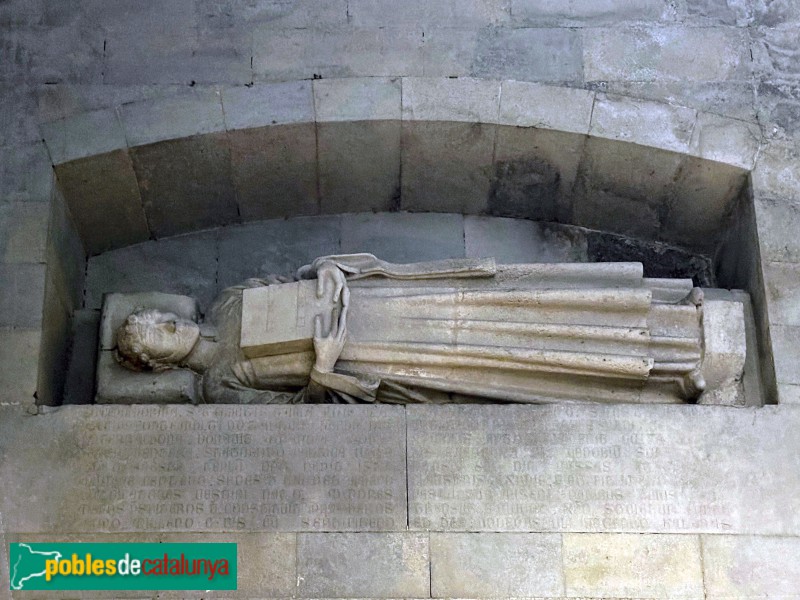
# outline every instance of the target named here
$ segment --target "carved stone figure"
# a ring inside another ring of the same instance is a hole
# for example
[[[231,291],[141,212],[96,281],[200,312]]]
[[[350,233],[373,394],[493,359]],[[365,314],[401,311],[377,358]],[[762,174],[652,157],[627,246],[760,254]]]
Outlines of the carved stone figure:
[[[387,263],[367,254],[322,257],[299,270],[295,278],[253,279],[221,293],[203,324],[152,309],[136,310],[117,331],[118,361],[132,370],[188,369],[202,376],[202,399],[207,402],[240,403],[285,403],[309,401],[368,402],[436,402],[493,400],[519,402],[563,401],[640,402],[697,401],[709,385],[718,388],[735,385],[741,376],[745,349],[742,311],[733,308],[712,333],[704,324],[703,293],[688,280],[646,279],[639,263],[496,265],[493,260],[452,260],[402,265]],[[727,344],[717,353],[712,342],[722,334]]]

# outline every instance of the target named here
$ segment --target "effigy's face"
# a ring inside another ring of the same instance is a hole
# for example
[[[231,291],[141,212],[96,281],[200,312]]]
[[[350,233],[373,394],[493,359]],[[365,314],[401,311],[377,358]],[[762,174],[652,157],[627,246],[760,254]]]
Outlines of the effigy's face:
[[[161,363],[176,363],[187,356],[196,344],[200,334],[199,326],[192,321],[181,318],[172,313],[164,313],[154,310],[150,310],[132,314],[121,329],[117,339],[120,351],[132,358],[137,357],[143,362],[154,360]]]

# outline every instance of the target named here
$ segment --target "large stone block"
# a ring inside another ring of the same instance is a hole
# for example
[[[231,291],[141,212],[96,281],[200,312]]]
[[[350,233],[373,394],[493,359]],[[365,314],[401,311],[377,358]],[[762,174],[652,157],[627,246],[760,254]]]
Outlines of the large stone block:
[[[736,25],[741,26],[749,24],[752,20],[752,11],[754,7],[747,3],[740,3],[727,0],[687,0],[685,7],[686,13],[694,22],[725,25]]]
[[[479,214],[486,211],[493,173],[493,155],[496,126],[476,123],[415,122],[404,122],[402,131],[401,152],[402,169],[401,184],[401,208],[406,210]]]
[[[262,24],[265,30],[298,29],[316,27],[329,27],[333,28],[346,25],[348,21],[348,0],[327,0],[323,3],[316,0],[294,0],[290,3],[283,0],[260,0],[256,2],[251,2],[237,7],[236,15],[244,22],[251,24]],[[224,6],[220,6],[219,10],[224,12]],[[217,3],[209,3],[213,6]]]
[[[430,591],[429,547],[427,535],[404,533],[360,533],[298,534],[297,553],[298,596],[303,597],[350,597],[354,598],[381,597],[427,597]]]
[[[431,566],[431,596],[436,598],[499,597],[551,597],[564,595],[564,585],[562,571],[562,545],[561,534],[460,533],[431,534],[430,542]]]
[[[41,134],[35,118],[38,112],[37,91],[27,86],[22,86],[9,82],[2,82],[0,86],[0,95],[4,100],[4,110],[0,112],[0,146],[8,146],[41,141]]]
[[[669,105],[662,103],[604,94],[597,94],[591,118],[590,135],[662,149],[685,153],[689,150],[693,132],[696,126],[697,114],[694,109]]]
[[[58,165],[56,171],[60,189],[66,201],[80,237],[88,254],[97,254],[107,250],[147,240],[151,237],[131,159],[127,152],[121,151],[82,159]]]
[[[231,169],[230,149],[227,136],[223,134],[199,136],[132,148],[130,152],[150,230],[154,238],[165,237],[192,231],[231,224],[239,220]]]
[[[117,3],[113,6],[100,6],[94,1],[92,16],[103,25],[106,37],[104,49],[104,82],[108,84],[164,84],[227,83],[246,84],[252,81],[250,63],[252,38],[249,30],[230,20],[234,12],[211,3],[197,3],[191,0],[178,0],[170,2],[155,2],[147,4],[128,2]]]
[[[346,28],[330,30],[323,28],[286,29],[276,30],[269,26],[259,26],[254,30],[253,65],[254,76],[257,81],[276,81],[298,79],[378,76],[383,77],[414,75],[422,75],[422,32],[415,28]]]
[[[797,490],[800,483],[797,430],[800,412],[776,407],[727,409],[697,406],[631,405],[463,406],[408,407],[409,528],[439,531],[538,531],[676,533],[702,532],[735,534],[796,535],[800,529]]]
[[[35,203],[19,202],[21,203],[0,204],[0,262],[7,263],[37,263],[45,261],[50,207],[45,203]]]
[[[38,328],[26,329],[3,327],[0,331],[0,390],[0,404],[36,404],[35,396],[37,389],[38,365],[42,331]]]
[[[550,86],[533,83],[514,81],[503,81],[500,108],[500,123],[517,126],[550,129],[581,134],[588,134],[590,127],[590,120],[595,99],[595,94],[587,90]]]
[[[462,215],[436,214],[382,213],[378,214],[342,215],[341,253],[370,252],[384,260],[401,263],[464,257],[464,223]]]
[[[424,28],[434,25],[445,25],[449,27],[476,28],[508,20],[508,5],[504,0],[440,0],[436,2],[425,0],[407,0],[401,4],[387,0],[351,0],[348,4],[348,18],[355,26],[362,27],[408,26]]]
[[[564,577],[567,596],[589,596],[603,598],[619,598],[626,597],[674,600],[681,598],[699,599],[704,597],[703,575],[698,536],[679,535],[587,534],[563,534]]]
[[[800,326],[800,284],[800,264],[777,262],[765,262],[762,266],[766,292],[767,310],[770,323],[780,325]]]
[[[228,136],[231,156],[231,173],[240,215],[243,221],[317,214],[319,210],[317,162],[317,136],[313,120],[309,123],[262,127],[230,132]]]
[[[499,264],[532,263],[587,262],[587,242],[582,230],[575,228],[560,227],[519,219],[493,218],[473,216],[464,216],[464,237],[467,258],[494,257]]]
[[[759,154],[755,168],[752,174],[753,187],[757,196],[788,199],[796,201],[800,200],[800,150],[792,140],[785,141],[771,141],[763,145]]]
[[[673,16],[673,10],[669,3],[664,0],[646,0],[642,1],[624,0],[597,0],[590,2],[563,3],[556,0],[511,0],[511,12],[515,22],[538,26],[547,25],[567,26],[572,25],[584,25],[595,26],[599,24],[613,24],[626,21],[646,21],[657,22],[670,20]]]
[[[401,78],[389,78],[372,77],[368,78],[355,78],[323,80],[313,81],[314,101],[314,114],[318,122],[374,120],[399,120],[401,116]]]
[[[227,87],[222,89],[222,99],[225,125],[228,130],[246,129],[272,125],[314,122],[314,111],[312,86],[310,81],[299,81],[247,86]]]
[[[710,600],[722,600],[732,598],[782,598],[794,600],[800,596],[800,568],[795,558],[800,550],[800,539],[785,537],[764,537],[713,535],[703,535],[702,546],[706,597]]]
[[[128,145],[132,147],[191,136],[224,131],[225,125],[220,90],[214,89],[197,89],[190,92],[156,98],[122,105],[119,110],[120,119],[125,132]]]
[[[583,83],[583,60],[581,35],[577,30],[566,28],[500,28],[483,28],[477,37],[475,53],[471,67],[471,75],[476,77],[510,79],[525,81],[560,82],[579,84]]]
[[[387,406],[346,407],[324,406],[68,406],[36,419],[2,419],[0,445],[5,460],[0,463],[0,477],[11,484],[0,489],[0,506],[8,530],[33,533],[176,532],[193,533],[243,531],[396,531],[406,526],[405,429],[402,408]],[[370,551],[353,564],[362,566],[365,573],[381,574],[393,558],[398,572],[419,575],[427,588],[427,542],[417,555],[418,539],[427,540],[426,536],[402,534],[397,549],[409,547],[408,562],[398,561],[392,546],[377,542],[376,556],[383,547],[387,560],[369,562]],[[328,544],[321,544],[322,555],[299,554],[320,559],[334,555]],[[351,571],[341,571],[341,581],[358,581]],[[37,443],[20,453],[32,439]],[[62,502],[66,493],[71,502]]]
[[[762,259],[768,261],[786,262],[795,263],[800,262],[800,239],[797,235],[796,223],[800,222],[800,196],[795,200],[777,198],[756,194],[754,201],[755,218],[758,226],[758,241]]]
[[[227,287],[241,283],[248,278],[275,275],[292,276],[297,269],[318,257],[340,253],[340,218],[336,216],[267,221],[226,228],[219,233],[219,256],[218,283],[219,291]]]
[[[472,123],[492,123],[497,121],[499,113],[501,84],[497,81],[468,78],[445,79],[408,77],[403,79],[402,88],[402,113],[404,121],[462,121]]]
[[[582,30],[584,65],[584,76],[587,81],[628,80],[639,81],[671,80],[676,81],[712,81],[745,80],[749,77],[751,61],[747,33],[737,28],[723,27],[671,27],[587,28]]]
[[[473,28],[461,29],[456,29],[444,27],[426,29],[423,48],[423,74],[427,77],[444,77],[453,78],[470,77],[478,41],[481,30]]]
[[[763,81],[757,85],[758,109],[759,121],[764,125],[765,131],[779,132],[792,137],[797,137],[800,133],[800,83],[783,81],[779,82]]]
[[[761,129],[757,123],[728,118],[700,111],[691,142],[691,152],[695,155],[708,160],[724,163],[749,170],[753,168],[757,154],[761,145]]]
[[[41,129],[53,163],[57,164],[127,148],[126,138],[115,109],[111,108],[82,113],[74,116],[42,124]]]
[[[516,127],[500,126],[497,130],[494,153],[494,175],[488,203],[488,212],[494,216],[521,217],[544,221],[569,221],[573,189],[586,140],[585,136],[527,127]]]
[[[364,121],[352,123],[317,123],[317,137],[319,157],[319,178],[320,210],[324,213],[332,213],[393,210],[400,206],[401,166],[401,123],[399,119],[391,121]]]
[[[797,81],[800,77],[800,59],[797,55],[796,48],[796,40],[800,32],[800,24],[795,23],[780,28],[770,27],[763,27],[753,28],[752,32],[753,40],[753,57],[755,61],[755,69],[762,79],[770,81]]]
[[[217,269],[217,236],[216,232],[189,235],[139,244],[104,253],[88,260],[85,296],[86,309],[101,309],[104,294],[111,292],[127,293],[156,291],[191,296],[197,299],[203,309],[207,308],[216,294],[215,284]]]

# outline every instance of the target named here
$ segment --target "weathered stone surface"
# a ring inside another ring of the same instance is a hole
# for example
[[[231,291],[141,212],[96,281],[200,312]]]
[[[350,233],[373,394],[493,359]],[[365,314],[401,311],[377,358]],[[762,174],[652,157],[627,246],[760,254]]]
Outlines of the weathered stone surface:
[[[758,3],[739,2],[727,0],[688,0],[686,3],[686,11],[689,17],[700,22],[706,21],[711,24],[736,25],[744,25],[749,23],[752,17],[752,13],[753,5]]]
[[[315,117],[318,122],[373,120],[399,120],[401,116],[401,78],[371,78],[357,78],[318,80],[313,82]]]
[[[405,462],[405,432],[402,409],[396,407],[270,406],[163,406],[65,407],[39,418],[1,421],[0,447],[6,459],[0,465],[0,477],[14,484],[0,490],[0,505],[8,530],[35,533],[141,531],[187,532],[264,531],[395,531],[406,526]],[[427,553],[424,547],[402,567],[422,576],[427,587]],[[379,574],[384,568],[364,560],[365,568]],[[409,533],[410,549],[418,549],[418,536]],[[17,451],[34,439],[38,442],[23,453]],[[119,468],[122,460],[128,467],[122,473]],[[320,558],[332,556],[328,545],[325,553]],[[405,535],[398,546],[406,547]],[[66,493],[72,500],[63,502]]]
[[[772,141],[763,145],[759,154],[756,165],[752,175],[753,186],[759,195],[767,197],[797,200],[797,191],[800,187],[800,150],[792,140],[786,141]]]
[[[800,348],[797,343],[800,335],[800,326],[774,325],[770,324],[770,338],[776,378],[778,383],[793,384],[800,384]]]
[[[374,211],[385,211],[396,209],[400,202],[401,152],[401,124],[399,120],[387,121],[368,121],[352,123],[317,123],[317,138],[319,157],[319,178],[320,210],[324,213],[332,213]]]
[[[124,151],[117,151],[108,154],[82,159],[59,165],[56,169],[59,185],[88,254],[97,254],[107,250],[150,239],[150,233],[130,156]]]
[[[19,203],[0,204],[0,262],[7,263],[38,263],[45,261],[49,216],[50,208],[47,203],[39,202],[34,203],[18,202]]]
[[[473,62],[481,30],[471,28],[465,29],[457,29],[442,27],[426,29],[422,51],[423,55],[423,68],[422,73],[427,77],[471,77]]]
[[[82,303],[86,269],[86,252],[74,221],[60,189],[56,189],[50,204],[49,225],[47,237],[46,260],[48,267],[48,277],[52,280],[55,290],[62,298],[70,311],[81,307]]]
[[[470,597],[549,597],[563,595],[564,585],[562,573],[561,536],[556,534],[469,533],[431,534],[430,542],[431,566],[431,597],[465,598]]]
[[[415,75],[422,75],[422,31],[414,28],[361,28],[329,30],[312,28],[275,30],[267,25],[254,29],[253,64],[254,77],[258,81],[277,81],[298,79],[375,76],[384,77]]]
[[[752,169],[761,143],[761,131],[757,123],[727,118],[700,111],[695,129],[692,136],[691,147],[692,153],[705,159],[724,163],[746,169]]]
[[[797,55],[795,42],[800,31],[798,24],[793,24],[785,27],[776,28],[770,27],[764,27],[754,28],[752,32],[754,41],[753,52],[757,72],[764,78],[774,81],[789,80],[797,80],[800,75],[800,59]]]
[[[800,405],[800,385],[778,383],[777,385],[778,391],[778,404],[785,404]]]
[[[534,28],[481,28],[476,41],[474,57],[471,65],[470,74],[476,77],[510,79],[526,81],[583,83],[583,61],[581,35],[577,30],[565,28]]]
[[[767,308],[770,324],[800,326],[800,283],[800,263],[766,262],[762,266],[766,291]]]
[[[597,596],[603,598],[639,597],[672,599],[685,598],[702,598],[704,593],[699,541],[697,536],[663,535],[601,534],[563,534],[564,577],[567,596]]]
[[[595,93],[585,90],[559,87],[516,81],[503,81],[500,108],[500,123],[523,127],[533,127],[585,134],[589,132],[591,115],[595,97]]]
[[[800,597],[800,568],[795,558],[800,550],[800,539],[783,537],[763,537],[712,535],[701,536],[706,596],[710,600],[720,600],[732,598],[784,598],[788,600],[795,600]]]
[[[44,296],[45,284],[46,264],[22,264],[0,264],[0,327],[29,328],[37,328],[41,326],[42,320],[42,304]]]
[[[641,27],[621,29],[610,28],[584,28],[582,32],[585,80],[590,81],[623,80],[644,81],[664,80],[687,81],[714,81],[741,80],[747,78],[751,59],[748,50],[747,33],[735,28],[721,27],[686,28],[682,27]]]
[[[101,309],[103,294],[110,292],[128,293],[157,291],[191,296],[197,298],[202,308],[206,309],[216,295],[215,280],[217,265],[216,232],[182,236],[135,245],[113,251],[91,258],[88,263],[85,297],[86,308]]]
[[[433,2],[425,0],[408,0],[400,4],[387,0],[351,0],[348,4],[348,15],[353,24],[360,27],[415,26],[423,26],[427,23],[445,24],[449,27],[479,27],[507,20],[508,16],[507,2],[503,0],[448,0]]]
[[[800,83],[794,82],[762,82],[757,86],[759,121],[765,125],[765,130],[781,131],[787,135],[796,137],[800,132]]]
[[[493,257],[501,264],[553,262],[580,262],[587,261],[587,252],[586,239],[581,230],[564,228],[518,219],[511,219],[464,216],[464,237],[467,257],[473,258],[484,257]]]
[[[156,373],[148,371],[134,372],[119,365],[114,352],[107,350],[99,350],[97,360],[95,394],[93,400],[95,404],[134,405],[199,404],[201,397],[199,376],[187,370],[168,370],[163,373]]]
[[[384,213],[380,214],[342,215],[341,246],[341,253],[370,252],[384,260],[401,263],[464,257],[464,221],[462,215],[436,214]]]
[[[239,219],[232,178],[230,150],[226,134],[198,136],[133,148],[130,152],[151,234],[156,237],[164,237],[233,223]]]
[[[794,263],[800,262],[800,239],[797,235],[797,230],[794,225],[800,218],[800,198],[794,200],[757,195],[753,201],[758,229],[758,241],[760,248],[760,253],[763,260]]]
[[[69,302],[54,284],[52,275],[49,271],[46,278],[42,316],[42,332],[41,345],[38,362],[39,370],[37,389],[37,403],[43,405],[57,405],[61,403],[66,377],[67,362],[71,329],[72,307]]]
[[[232,132],[228,133],[231,161],[231,174],[240,216],[245,221],[291,216],[316,214],[320,211],[317,195],[317,147],[315,126],[313,122],[277,127],[269,126]]]
[[[494,173],[488,203],[488,212],[494,216],[507,217],[521,217],[535,220],[569,222],[573,188],[586,141],[584,136],[526,127],[498,126],[494,151]]]
[[[429,549],[427,536],[413,533],[346,533],[310,534],[302,533],[298,535],[297,557],[298,593],[300,597],[420,597],[427,596],[430,590]]]
[[[452,531],[581,531],[675,533],[712,532],[796,535],[800,529],[796,507],[800,472],[795,434],[800,412],[769,407],[758,409],[724,409],[695,406],[574,405],[462,407],[407,407],[408,421],[409,516],[411,528]]]
[[[64,404],[91,404],[94,399],[95,375],[95,368],[97,356],[100,314],[97,310],[77,310],[73,313],[71,342],[69,352],[69,357],[65,381]]]
[[[662,0],[633,1],[629,0],[597,0],[590,2],[577,2],[565,4],[556,0],[511,0],[511,10],[514,20],[531,25],[594,25],[606,23],[610,24],[627,21],[658,21],[667,20],[673,15],[669,3]]]
[[[589,133],[595,136],[623,141],[678,152],[686,152],[689,148],[697,117],[695,110],[683,107],[678,107],[660,103],[602,94],[597,94],[594,106]]]
[[[224,131],[225,127],[220,91],[204,89],[173,96],[168,96],[121,105],[119,113],[129,147],[138,146],[195,135]]]
[[[273,220],[227,228],[220,231],[218,281],[219,290],[241,283],[247,278],[274,275],[291,276],[300,267],[320,256],[340,253],[340,219],[337,215],[317,218],[310,217],[285,220]]]
[[[662,216],[662,227],[658,234],[658,239],[712,255],[719,242],[728,234],[728,225],[732,222],[736,206],[743,191],[747,186],[747,172],[736,167],[691,157],[686,157],[669,190],[669,207],[667,215]]]
[[[493,151],[496,126],[476,123],[447,123],[441,122],[419,123],[404,122],[402,131],[401,152],[402,169],[401,188],[401,208],[407,210],[479,214],[486,209],[493,171]]]
[[[222,101],[225,125],[228,130],[245,129],[270,125],[279,125],[314,121],[314,109],[311,82],[299,81],[247,86],[227,87],[222,90]]]
[[[110,6],[93,3],[92,17],[102,23],[107,36],[104,55],[104,82],[111,84],[163,84],[228,83],[245,84],[252,81],[250,64],[252,37],[248,28],[235,27],[236,23],[232,21],[233,11],[212,3],[197,3],[192,0],[150,3],[120,3]],[[169,39],[171,43],[165,44],[164,39]]]
[[[12,146],[0,147],[0,202],[42,202],[50,199],[54,179],[52,173],[52,168],[47,150],[43,142],[38,141],[33,143],[20,144]]]
[[[126,138],[115,109],[105,109],[97,111],[86,112],[67,118],[42,124],[41,129],[53,163],[58,164],[98,154],[102,154],[127,148]]]
[[[37,389],[38,362],[41,339],[41,329],[24,329],[4,327],[0,329],[0,363],[4,366],[0,371],[0,404],[35,403],[34,395]]]
[[[406,77],[402,83],[402,114],[405,121],[463,121],[472,123],[495,122],[499,116],[500,94],[500,82],[469,78],[447,79]]]

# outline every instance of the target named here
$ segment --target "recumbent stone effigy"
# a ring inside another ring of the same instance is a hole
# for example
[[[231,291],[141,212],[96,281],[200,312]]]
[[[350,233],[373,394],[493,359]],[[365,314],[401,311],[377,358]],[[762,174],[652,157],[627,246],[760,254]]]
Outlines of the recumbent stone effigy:
[[[97,399],[100,403],[185,400],[219,403],[377,402],[404,403],[586,401],[660,403],[694,401],[711,404],[736,402],[746,351],[742,305],[724,300],[704,301],[703,292],[689,280],[644,278],[640,263],[496,265],[494,259],[459,259],[395,265],[365,254],[320,257],[290,277],[252,279],[222,292],[203,323],[196,323],[197,308],[188,297],[144,294],[131,298],[110,294],[104,309]],[[142,396],[120,366],[111,362],[111,353],[129,371],[144,373],[155,382]]]

